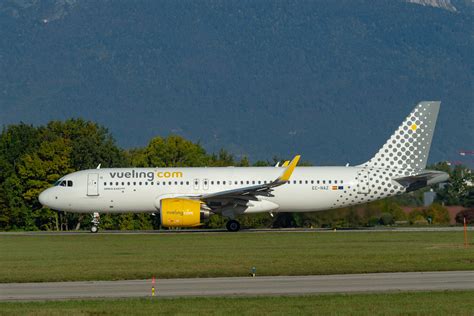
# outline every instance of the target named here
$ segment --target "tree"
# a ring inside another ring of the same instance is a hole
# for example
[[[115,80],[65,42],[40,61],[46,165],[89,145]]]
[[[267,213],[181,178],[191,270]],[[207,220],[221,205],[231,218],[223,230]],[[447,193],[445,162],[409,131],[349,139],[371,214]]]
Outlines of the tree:
[[[173,135],[165,138],[160,137],[156,137],[151,140],[147,147],[142,150],[136,150],[131,152],[132,158],[132,164],[139,167],[191,167],[206,166],[209,161],[209,159],[204,150],[199,144],[195,144],[179,136]]]
[[[86,121],[82,119],[69,119],[64,122],[56,121],[51,122],[46,126],[45,139],[58,137],[70,141],[71,149],[70,157],[71,161],[71,166],[76,170],[80,170],[96,168],[100,164],[104,167],[124,167],[127,163],[124,152],[120,148],[116,146],[115,141],[107,129],[94,122]]]

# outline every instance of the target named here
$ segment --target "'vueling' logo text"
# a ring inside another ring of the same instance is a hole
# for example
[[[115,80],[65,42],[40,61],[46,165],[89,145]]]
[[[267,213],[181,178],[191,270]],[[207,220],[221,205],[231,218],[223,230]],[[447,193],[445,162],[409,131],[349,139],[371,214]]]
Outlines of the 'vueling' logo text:
[[[110,172],[111,179],[112,178],[117,178],[124,179],[122,178],[132,179],[138,179],[143,178],[148,180],[149,181],[153,181],[155,178],[155,173],[152,171],[144,172],[146,171],[139,171],[131,170],[133,171],[121,172]],[[159,171],[157,172],[156,173],[156,177],[159,178],[180,178],[184,177],[182,172]]]

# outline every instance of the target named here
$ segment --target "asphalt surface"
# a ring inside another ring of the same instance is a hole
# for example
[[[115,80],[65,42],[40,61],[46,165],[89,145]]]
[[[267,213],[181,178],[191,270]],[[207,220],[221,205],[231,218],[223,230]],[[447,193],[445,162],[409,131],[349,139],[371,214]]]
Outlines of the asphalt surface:
[[[447,272],[424,272],[390,273],[358,274],[311,276],[242,277],[220,278],[164,279],[156,280],[155,287],[155,293],[157,297],[231,296],[279,295],[300,295],[307,294],[330,293],[369,292],[398,291],[474,290],[474,271],[449,271]],[[53,300],[99,298],[150,297],[152,292],[152,280],[126,280],[122,281],[59,282],[43,283],[20,283],[0,284],[0,301],[39,300]]]
[[[342,228],[338,229],[320,228],[289,228],[273,229],[269,228],[265,229],[243,229],[238,233],[264,233],[268,232],[277,233],[294,233],[329,232],[391,232],[432,232],[455,231],[461,232],[464,228],[460,226],[440,227],[378,227],[356,228]],[[132,235],[155,234],[198,234],[221,233],[230,233],[225,229],[182,229],[180,230],[142,230],[138,231],[100,230],[98,234]],[[0,232],[0,236],[5,235],[24,235],[28,236],[55,235],[80,235],[93,234],[85,230],[80,230],[78,231],[45,231],[23,232]],[[467,231],[474,231],[474,226],[468,226]]]

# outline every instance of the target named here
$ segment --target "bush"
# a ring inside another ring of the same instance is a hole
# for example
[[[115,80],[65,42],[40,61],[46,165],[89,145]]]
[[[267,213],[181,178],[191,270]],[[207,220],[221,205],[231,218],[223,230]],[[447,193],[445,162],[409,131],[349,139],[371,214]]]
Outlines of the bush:
[[[380,218],[380,224],[385,225],[390,225],[394,224],[394,216],[392,214],[388,213],[383,213]]]
[[[425,209],[417,209],[411,212],[409,216],[410,223],[415,224],[421,224],[425,222],[429,223],[428,220],[429,216],[431,219],[431,224],[449,224],[450,219],[449,214],[446,208],[438,204],[434,204],[429,207]]]
[[[455,217],[456,224],[457,223],[463,224],[464,222],[464,218],[466,218],[467,225],[468,224],[474,224],[474,208],[472,209],[464,210],[457,213]]]
[[[425,210],[425,218],[430,217],[432,218],[432,224],[449,224],[450,220],[449,212],[448,212],[446,208],[439,204],[433,204]]]
[[[374,217],[369,218],[368,223],[367,225],[371,227],[378,225],[379,225],[380,219],[381,218],[377,217],[373,216]]]

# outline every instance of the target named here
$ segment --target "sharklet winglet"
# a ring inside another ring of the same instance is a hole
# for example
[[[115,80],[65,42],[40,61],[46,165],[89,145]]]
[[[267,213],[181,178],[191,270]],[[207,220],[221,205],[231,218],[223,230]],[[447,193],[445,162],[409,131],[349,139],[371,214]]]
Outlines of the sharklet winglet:
[[[296,155],[291,161],[288,165],[283,173],[276,181],[276,182],[281,183],[289,181],[290,178],[294,170],[300,159],[300,155]]]

